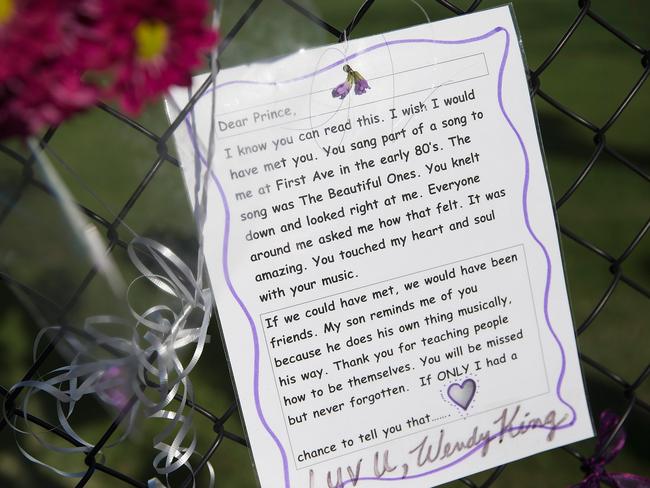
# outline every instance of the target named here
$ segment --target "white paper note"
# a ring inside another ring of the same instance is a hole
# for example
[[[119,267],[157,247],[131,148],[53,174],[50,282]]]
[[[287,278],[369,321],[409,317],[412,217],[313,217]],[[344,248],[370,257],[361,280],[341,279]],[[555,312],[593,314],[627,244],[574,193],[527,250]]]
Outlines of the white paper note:
[[[392,486],[426,488],[593,435],[578,359],[553,209],[516,29],[508,6],[466,16],[296,53],[283,59],[220,71],[216,85],[216,140],[208,190],[208,214],[204,232],[206,258],[233,375],[261,487],[312,488]],[[197,174],[205,174],[211,119],[211,90],[206,91],[177,132],[176,139],[189,195],[194,195]],[[189,100],[186,90],[175,90],[167,105],[172,119]],[[195,89],[206,79],[197,77]]]

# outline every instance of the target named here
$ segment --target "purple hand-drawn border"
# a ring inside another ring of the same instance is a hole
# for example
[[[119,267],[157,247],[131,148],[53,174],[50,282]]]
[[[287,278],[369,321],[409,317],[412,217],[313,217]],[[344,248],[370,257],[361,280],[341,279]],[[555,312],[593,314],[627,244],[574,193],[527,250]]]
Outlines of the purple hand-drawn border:
[[[527,231],[543,253],[546,263],[546,277],[544,293],[544,315],[546,324],[560,351],[561,357],[561,367],[556,386],[556,394],[559,401],[571,411],[571,421],[554,427],[540,426],[536,428],[548,430],[559,430],[572,427],[577,422],[577,414],[573,406],[564,399],[561,392],[562,383],[566,372],[566,355],[562,344],[551,323],[549,312],[549,299],[552,271],[550,253],[535,233],[531,225],[528,210],[528,196],[530,173],[530,163],[528,153],[522,137],[505,110],[502,91],[505,66],[510,50],[510,34],[506,28],[499,26],[481,35],[457,40],[440,40],[421,38],[392,40],[376,44],[351,54],[336,62],[305,75],[285,80],[267,82],[248,80],[234,80],[215,85],[214,90],[218,90],[226,86],[237,84],[262,85],[271,86],[301,81],[321,74],[369,52],[392,45],[424,43],[446,45],[466,44],[487,39],[501,32],[505,34],[504,49],[499,69],[497,96],[502,115],[518,141],[524,159],[525,169],[522,196],[523,215]],[[282,443],[265,418],[261,404],[259,390],[259,381],[260,351],[259,338],[254,319],[236,291],[231,279],[228,266],[228,257],[230,230],[230,210],[224,190],[215,173],[211,169],[210,176],[218,190],[225,212],[223,249],[222,250],[222,263],[225,281],[230,292],[249,322],[254,346],[254,374],[253,378],[254,400],[257,413],[262,425],[277,446],[282,459],[284,479],[284,488],[291,488],[287,453]],[[353,482],[366,481],[395,481],[422,478],[455,466],[471,456],[498,437],[510,432],[531,429],[525,426],[511,426],[492,435],[456,459],[443,465],[424,472],[403,477],[361,477],[354,480],[350,479],[343,482],[341,488]],[[208,167],[207,161],[199,146],[197,133],[189,118],[193,111],[184,119],[195,152],[203,164]]]

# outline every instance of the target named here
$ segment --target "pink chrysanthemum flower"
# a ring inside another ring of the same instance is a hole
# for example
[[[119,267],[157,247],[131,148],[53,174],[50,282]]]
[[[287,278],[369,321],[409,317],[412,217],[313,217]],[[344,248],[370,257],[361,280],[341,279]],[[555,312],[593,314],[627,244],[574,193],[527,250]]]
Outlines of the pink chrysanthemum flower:
[[[106,15],[114,20],[111,42],[115,59],[117,63],[114,83],[109,94],[118,99],[123,109],[132,114],[137,114],[145,103],[166,92],[169,87],[175,85],[188,87],[191,83],[191,71],[202,64],[202,57],[215,43],[218,37],[217,33],[207,27],[205,21],[210,8],[207,0],[106,0]]]
[[[78,74],[72,67],[61,64],[52,63],[33,67],[32,71],[28,77],[12,77],[0,83],[0,138],[16,136],[27,136],[38,132],[49,126],[59,124],[74,114],[91,106],[96,102],[99,93],[98,89],[83,82]]]
[[[60,42],[62,35],[62,23],[60,8],[61,1],[55,0],[38,1],[34,0],[0,0],[0,54],[0,83],[12,76],[24,75],[30,71],[35,61],[49,58],[55,56],[60,49]]]
[[[60,123],[71,115],[94,104],[99,93],[99,89],[81,79],[85,68],[81,62],[87,30],[82,23],[87,20],[85,8],[92,0],[75,1],[71,0],[0,0],[0,138],[15,136],[26,136],[39,131],[49,125]]]

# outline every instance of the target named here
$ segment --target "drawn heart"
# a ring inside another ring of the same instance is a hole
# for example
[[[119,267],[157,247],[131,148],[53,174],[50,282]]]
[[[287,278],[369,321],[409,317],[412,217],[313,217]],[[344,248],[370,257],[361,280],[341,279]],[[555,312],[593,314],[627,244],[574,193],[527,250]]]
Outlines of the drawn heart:
[[[449,386],[447,392],[450,399],[464,410],[467,410],[474,397],[476,390],[476,382],[471,379],[466,379],[461,384],[455,383]]]

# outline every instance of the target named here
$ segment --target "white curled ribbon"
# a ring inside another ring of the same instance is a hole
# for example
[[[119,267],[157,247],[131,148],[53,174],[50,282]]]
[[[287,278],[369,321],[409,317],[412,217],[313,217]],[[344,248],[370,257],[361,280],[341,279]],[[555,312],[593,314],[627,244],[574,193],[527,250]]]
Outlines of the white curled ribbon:
[[[193,424],[194,408],[194,394],[189,375],[198,362],[209,339],[208,329],[213,303],[211,289],[202,287],[188,266],[167,247],[151,239],[136,237],[128,245],[128,255],[140,274],[127,288],[127,302],[132,318],[128,320],[108,315],[91,317],[85,320],[82,332],[52,327],[40,331],[35,340],[34,357],[46,332],[63,332],[66,345],[73,349],[74,356],[69,365],[52,371],[40,379],[19,382],[10,389],[7,396],[19,389],[23,390],[20,402],[21,415],[8,416],[6,407],[3,416],[15,433],[31,436],[45,449],[64,454],[88,454],[95,445],[79,435],[71,424],[71,417],[78,402],[87,395],[96,395],[104,402],[120,409],[129,408],[121,436],[98,452],[99,462],[103,462],[105,451],[123,442],[134,429],[137,414],[141,411],[147,418],[164,420],[168,424],[153,438],[153,446],[158,452],[152,461],[156,472],[166,478],[169,487],[169,475],[182,468],[194,473],[189,459],[198,455],[196,431]],[[62,447],[47,441],[43,435],[35,430],[29,419],[30,403],[36,392],[48,395],[56,401],[57,427],[72,441],[73,447]],[[131,302],[132,289],[140,282],[152,284],[169,298],[169,303],[160,303],[140,313]],[[77,478],[84,476],[87,470],[67,471],[53,466],[29,453],[16,437],[18,449],[27,459],[64,477]],[[213,467],[207,461],[210,488],[214,486],[215,477]],[[189,360],[184,363],[178,355],[192,348]],[[159,480],[151,479],[149,486],[162,486]],[[18,427],[17,418],[24,419],[25,428]],[[196,486],[196,478],[192,475],[192,487]]]

